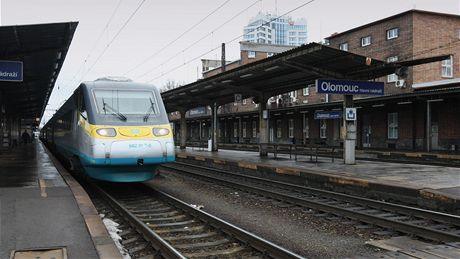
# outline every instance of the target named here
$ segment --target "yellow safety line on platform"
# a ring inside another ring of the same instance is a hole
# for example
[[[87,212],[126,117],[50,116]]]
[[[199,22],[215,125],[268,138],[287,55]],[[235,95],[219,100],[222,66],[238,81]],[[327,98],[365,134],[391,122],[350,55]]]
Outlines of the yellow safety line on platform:
[[[47,198],[45,197],[47,197],[46,188],[46,183],[44,179],[39,179],[39,183],[41,192],[41,197]]]

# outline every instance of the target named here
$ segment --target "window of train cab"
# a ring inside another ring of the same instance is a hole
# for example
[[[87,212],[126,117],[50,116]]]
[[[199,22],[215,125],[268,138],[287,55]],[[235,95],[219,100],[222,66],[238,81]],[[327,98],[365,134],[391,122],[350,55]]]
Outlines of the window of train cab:
[[[80,88],[78,91],[78,110],[81,116],[86,120],[88,119],[87,116],[86,106],[85,103],[83,93]]]

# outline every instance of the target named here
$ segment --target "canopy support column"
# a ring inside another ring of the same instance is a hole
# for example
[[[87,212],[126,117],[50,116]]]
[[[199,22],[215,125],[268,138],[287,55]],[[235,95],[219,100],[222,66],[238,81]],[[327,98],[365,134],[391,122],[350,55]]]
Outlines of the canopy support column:
[[[217,140],[217,135],[218,125],[217,114],[218,106],[216,102],[214,102],[211,108],[212,114],[211,125],[212,123],[212,128],[211,132],[212,136],[212,151],[218,151]]]
[[[180,149],[186,149],[187,131],[186,114],[186,110],[181,110],[179,111],[180,113]]]
[[[262,144],[264,144],[268,143],[268,134],[269,116],[269,112],[267,108],[267,103],[268,99],[264,98],[260,98],[259,105],[259,155],[262,156],[267,156],[267,146]]]

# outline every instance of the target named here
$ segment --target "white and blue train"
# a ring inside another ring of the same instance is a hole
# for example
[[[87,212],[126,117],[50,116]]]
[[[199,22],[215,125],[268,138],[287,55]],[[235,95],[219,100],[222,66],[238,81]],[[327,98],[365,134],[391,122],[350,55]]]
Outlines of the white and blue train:
[[[99,79],[92,82],[84,82],[77,88],[73,94],[45,125],[41,132],[41,139],[72,165],[79,164],[89,177],[101,180],[115,182],[134,182],[150,180],[155,176],[155,169],[158,164],[176,161],[172,131],[159,91],[154,86],[136,83],[126,80]]]

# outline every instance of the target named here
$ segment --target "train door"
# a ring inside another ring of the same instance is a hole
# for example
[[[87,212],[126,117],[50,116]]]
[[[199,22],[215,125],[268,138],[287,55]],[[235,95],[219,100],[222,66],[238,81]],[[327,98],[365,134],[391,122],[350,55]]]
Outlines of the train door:
[[[340,145],[340,128],[341,120],[339,119],[334,119],[333,122],[333,139],[334,145]]]
[[[371,137],[372,131],[370,123],[370,119],[369,116],[363,116],[362,141],[362,146],[365,148],[370,148],[371,146]]]
[[[435,102],[431,103],[431,120],[430,131],[429,133],[431,150],[438,150],[439,148],[439,121],[438,116],[439,112],[439,102]]]
[[[269,135],[269,142],[272,143],[274,142],[274,130],[272,125],[270,126]]]
[[[432,122],[431,127],[431,147],[433,150],[437,150],[439,148],[438,141],[439,137],[438,128],[438,123],[436,122]]]

